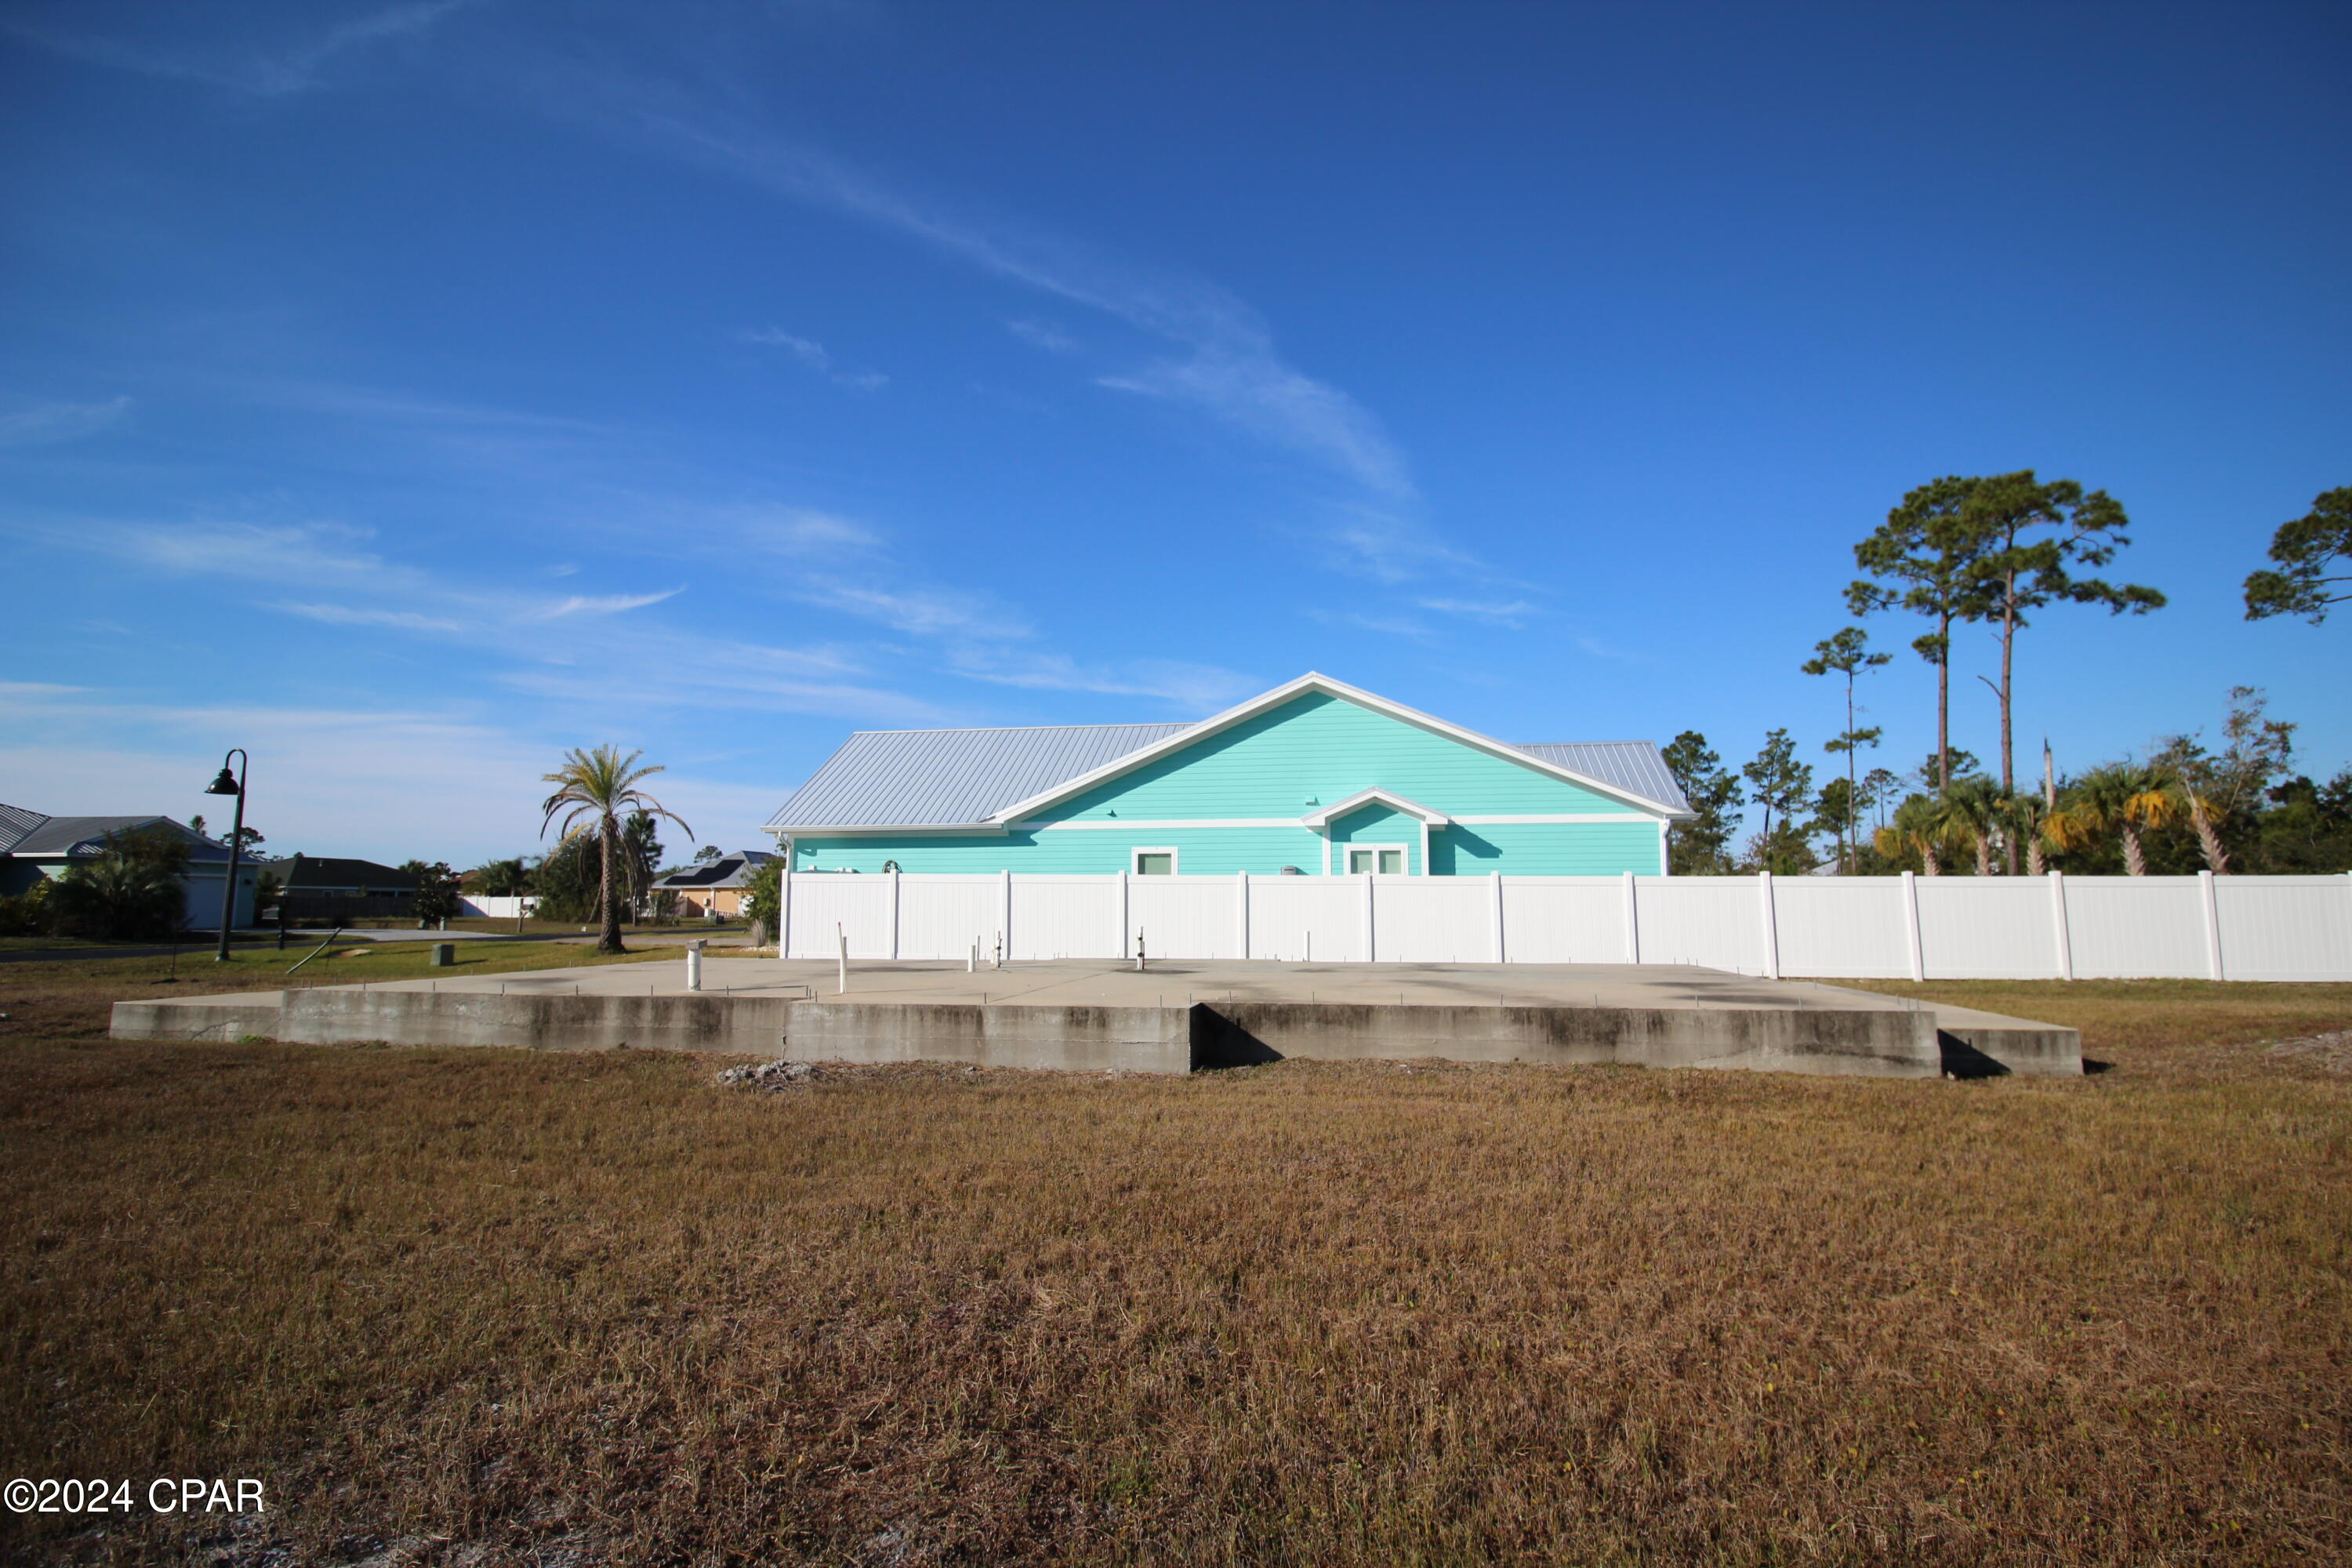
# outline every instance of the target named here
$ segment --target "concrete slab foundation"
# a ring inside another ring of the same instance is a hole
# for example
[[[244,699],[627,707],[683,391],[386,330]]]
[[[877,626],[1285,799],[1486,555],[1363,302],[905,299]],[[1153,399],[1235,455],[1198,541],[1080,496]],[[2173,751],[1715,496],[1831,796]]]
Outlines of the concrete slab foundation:
[[[709,957],[701,992],[687,991],[682,963],[664,962],[116,1005],[111,1031],[118,1037],[500,1046],[545,1049],[659,1048],[866,1062],[940,1059],[1021,1068],[1175,1073],[1286,1058],[1403,1058],[1710,1067],[1917,1077],[2081,1073],[2079,1036],[2070,1029],[1807,983],[1765,981],[1688,966],[1314,964],[1166,962],[1141,972],[1097,961],[1056,961],[970,973],[955,963],[857,963],[842,994],[834,964]]]

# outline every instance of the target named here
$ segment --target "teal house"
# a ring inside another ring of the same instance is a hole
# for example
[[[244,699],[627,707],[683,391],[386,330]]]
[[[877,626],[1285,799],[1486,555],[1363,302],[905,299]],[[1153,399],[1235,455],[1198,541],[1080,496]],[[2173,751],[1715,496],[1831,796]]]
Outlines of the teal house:
[[[1312,672],[1201,722],[856,732],[766,825],[794,872],[1020,873],[1176,875],[1663,875],[1667,826],[1692,814],[1655,746],[1649,742],[1508,744]]]

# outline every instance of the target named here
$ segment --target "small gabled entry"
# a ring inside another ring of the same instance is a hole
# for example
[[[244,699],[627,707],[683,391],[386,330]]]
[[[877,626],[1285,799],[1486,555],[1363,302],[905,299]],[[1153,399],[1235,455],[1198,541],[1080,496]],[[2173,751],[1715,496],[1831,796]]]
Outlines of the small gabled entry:
[[[1302,816],[1302,822],[1320,834],[1326,841],[1326,870],[1350,875],[1430,875],[1430,834],[1449,825],[1452,819],[1444,813],[1376,785]],[[1365,817],[1362,827],[1350,831],[1343,826],[1350,817]],[[1412,835],[1412,842],[1401,842],[1390,835],[1399,831]],[[1359,839],[1357,832],[1368,832],[1375,837]]]

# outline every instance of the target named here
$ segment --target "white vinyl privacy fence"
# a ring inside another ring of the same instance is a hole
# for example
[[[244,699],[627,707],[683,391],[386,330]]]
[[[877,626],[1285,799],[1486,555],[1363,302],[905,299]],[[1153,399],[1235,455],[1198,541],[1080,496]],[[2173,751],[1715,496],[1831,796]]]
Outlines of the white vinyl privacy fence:
[[[1837,978],[2195,978],[2291,981],[2352,980],[2352,876],[2273,877],[1820,878],[1485,877],[1152,877],[801,873],[784,878],[785,953],[793,958],[835,958],[845,937],[851,959],[1126,958],[1141,944],[1152,958],[1473,963],[1688,963],[1758,975]]]

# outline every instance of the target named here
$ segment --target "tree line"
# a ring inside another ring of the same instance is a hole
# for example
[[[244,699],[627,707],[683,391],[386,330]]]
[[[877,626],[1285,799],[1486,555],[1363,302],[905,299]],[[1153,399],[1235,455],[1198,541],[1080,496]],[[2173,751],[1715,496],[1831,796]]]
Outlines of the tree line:
[[[1807,873],[1830,864],[1844,874],[2037,874],[2051,868],[2111,874],[2334,872],[2352,868],[2352,767],[2322,784],[2293,770],[2294,723],[2272,718],[2258,688],[2232,687],[2216,746],[2197,731],[2161,738],[2142,759],[2121,758],[2060,778],[2044,742],[2041,780],[2021,789],[2014,736],[2017,638],[2052,607],[2072,604],[2119,616],[2150,614],[2167,603],[2159,590],[2097,576],[2130,542],[2125,508],[2104,491],[2025,471],[1984,477],[1945,477],[1913,489],[1853,551],[1860,574],[1843,595],[1850,615],[1912,614],[1927,624],[1910,647],[1936,670],[1936,749],[1907,773],[1861,761],[1882,743],[1883,728],[1861,723],[1860,679],[1892,660],[1857,623],[1820,640],[1801,672],[1840,682],[1845,724],[1822,744],[1832,763],[1822,784],[1787,729],[1769,730],[1755,759],[1730,768],[1700,731],[1684,731],[1664,752],[1696,816],[1670,830],[1671,874]],[[2247,618],[2294,614],[2317,624],[2352,595],[2352,486],[2317,496],[2312,512],[2276,530],[2267,567],[2244,581]],[[1953,742],[1951,675],[1955,627],[1986,627],[1999,649],[1998,676],[1978,676],[1996,700],[1997,770]],[[1760,827],[1736,844],[1748,807],[1760,809]]]
[[[623,756],[614,745],[569,751],[558,769],[542,779],[557,787],[543,803],[542,834],[561,824],[556,846],[534,861],[519,857],[489,861],[467,874],[466,879],[480,895],[497,897],[536,895],[541,919],[594,921],[600,928],[599,952],[623,952],[620,931],[623,920],[664,912],[670,898],[656,892],[665,849],[657,836],[658,819],[667,818],[691,836],[691,827],[638,785],[664,767],[638,764],[642,751]],[[696,864],[718,857],[719,850],[708,846],[695,855]]]

